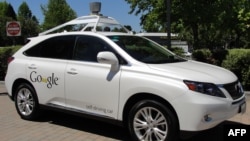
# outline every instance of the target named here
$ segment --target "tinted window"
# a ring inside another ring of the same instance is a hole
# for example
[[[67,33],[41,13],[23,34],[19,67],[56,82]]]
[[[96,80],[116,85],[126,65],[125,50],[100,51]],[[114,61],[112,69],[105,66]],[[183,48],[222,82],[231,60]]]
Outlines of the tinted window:
[[[102,51],[109,51],[113,52],[111,47],[102,40],[96,37],[90,36],[78,36],[77,39],[74,52],[73,59],[75,60],[88,61],[93,62],[97,62],[97,54]]]
[[[46,40],[38,44],[24,52],[25,55],[35,57],[51,58],[60,59],[70,59],[75,42],[75,36],[62,36],[58,37],[54,37]]]
[[[145,37],[150,39],[160,44],[160,45],[167,46],[168,45],[168,41],[167,36],[145,36]]]

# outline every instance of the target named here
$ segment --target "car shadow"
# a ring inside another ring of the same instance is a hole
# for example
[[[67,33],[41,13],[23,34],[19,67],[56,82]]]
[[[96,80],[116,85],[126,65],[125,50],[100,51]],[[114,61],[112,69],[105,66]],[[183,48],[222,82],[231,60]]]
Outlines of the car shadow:
[[[56,111],[44,111],[42,116],[37,120],[35,121],[38,122],[48,122],[48,123],[66,127],[68,128],[72,128],[72,129],[90,133],[95,134],[106,137],[111,138],[118,140],[127,141],[131,141],[131,139],[126,128],[125,128],[121,126],[115,125],[108,123],[90,119],[79,116],[58,112]],[[44,114],[45,112],[47,113],[45,114]]]
[[[8,94],[5,92],[1,92],[0,95],[6,96]]]
[[[78,116],[63,113],[55,111],[46,111],[46,115],[43,116],[36,121],[37,122],[48,122],[48,123],[66,127],[85,132],[87,132],[114,139],[124,141],[131,141],[130,135],[129,134],[127,129],[126,131],[126,128],[107,123]],[[225,141],[223,140],[224,130],[224,126],[231,125],[243,126],[245,125],[237,122],[227,121],[226,121],[211,129],[195,133],[196,134],[191,134],[189,138],[183,139],[178,140],[181,141]]]

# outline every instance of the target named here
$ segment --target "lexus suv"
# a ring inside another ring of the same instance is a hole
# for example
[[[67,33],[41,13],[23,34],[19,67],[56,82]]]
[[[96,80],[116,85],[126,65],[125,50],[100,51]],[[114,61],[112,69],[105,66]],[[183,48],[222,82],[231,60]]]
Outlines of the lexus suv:
[[[220,67],[181,58],[153,41],[146,38],[125,33],[101,32],[70,32],[56,33],[34,37],[25,45],[16,52],[9,60],[7,74],[5,78],[6,87],[10,98],[14,101],[17,112],[23,120],[33,120],[39,115],[42,108],[58,109],[91,118],[103,120],[118,124],[127,127],[133,140],[150,141],[157,141],[176,140],[179,136],[180,131],[200,131],[212,128],[237,114],[244,113],[246,109],[245,95],[240,82],[236,76],[230,71]]]

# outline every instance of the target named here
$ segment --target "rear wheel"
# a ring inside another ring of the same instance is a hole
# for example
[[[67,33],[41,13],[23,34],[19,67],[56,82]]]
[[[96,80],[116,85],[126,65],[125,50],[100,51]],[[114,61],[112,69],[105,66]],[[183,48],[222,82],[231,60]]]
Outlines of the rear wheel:
[[[18,113],[21,117],[22,118],[28,120],[34,120],[37,116],[37,114],[39,110],[39,106],[36,93],[33,87],[26,83],[22,83],[22,84],[18,86],[17,90],[15,92],[15,106]]]
[[[140,141],[174,141],[178,139],[179,137],[178,126],[177,122],[176,117],[172,112],[172,111],[162,104],[156,101],[150,100],[143,100],[134,105],[129,114],[128,125],[129,130],[132,136],[133,140]]]

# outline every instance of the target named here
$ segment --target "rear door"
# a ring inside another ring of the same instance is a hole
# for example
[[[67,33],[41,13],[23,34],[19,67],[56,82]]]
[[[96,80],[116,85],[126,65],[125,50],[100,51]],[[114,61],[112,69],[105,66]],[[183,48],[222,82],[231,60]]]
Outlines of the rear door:
[[[28,62],[27,71],[27,77],[34,86],[38,96],[39,102],[42,104],[48,104],[56,106],[65,106],[65,91],[64,93],[65,84],[64,79],[65,69],[69,58],[71,58],[72,50],[74,46],[75,36],[61,36],[59,37],[54,37],[46,40],[38,44],[25,52],[26,55],[31,57],[31,61]]]

